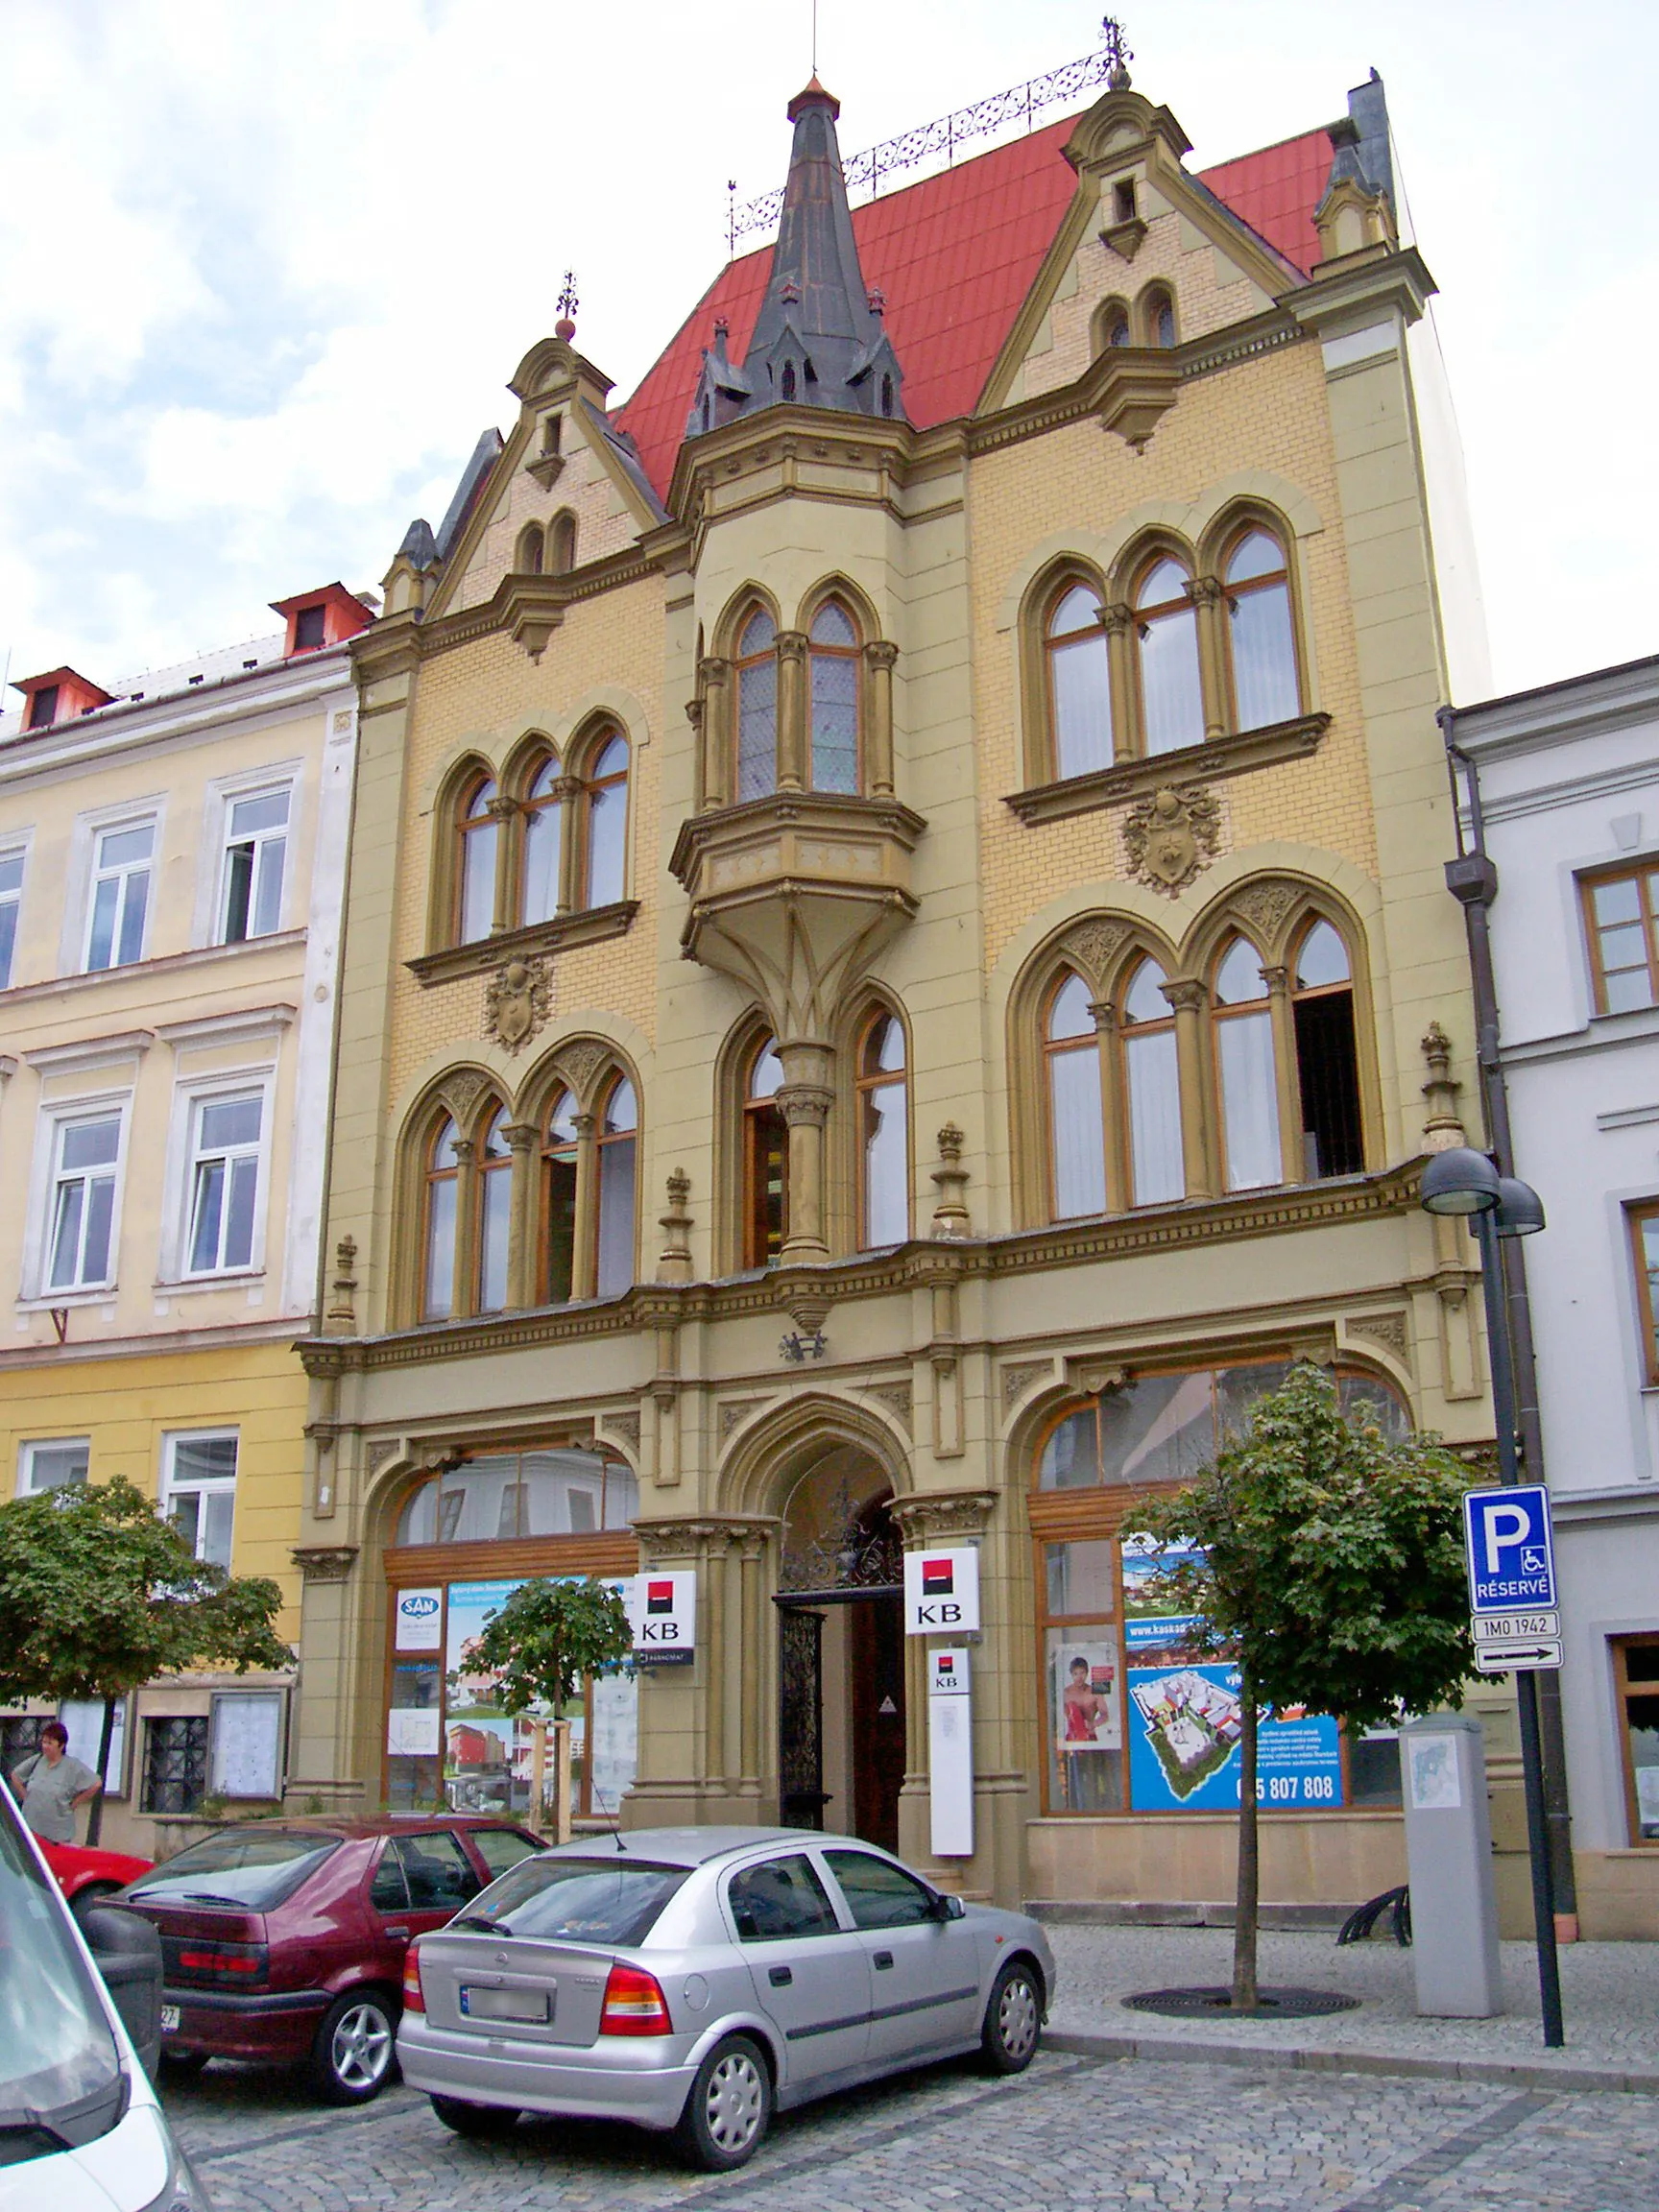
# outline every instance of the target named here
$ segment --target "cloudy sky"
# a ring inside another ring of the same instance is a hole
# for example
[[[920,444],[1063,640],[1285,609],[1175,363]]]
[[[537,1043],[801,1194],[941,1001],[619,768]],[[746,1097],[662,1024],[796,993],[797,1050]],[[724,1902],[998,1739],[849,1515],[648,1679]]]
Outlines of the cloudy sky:
[[[564,268],[577,269],[581,347],[627,394],[725,257],[726,179],[754,193],[782,180],[786,99],[808,73],[810,0],[732,11],[636,0],[574,7],[543,0],[0,0],[0,655],[14,677],[65,661],[108,680],[271,629],[266,602],[332,578],[375,584],[412,515],[438,519],[482,426],[514,417],[504,379],[553,321]],[[1659,263],[1650,132],[1659,16],[1650,0],[1396,0],[1368,11],[1317,0],[1123,0],[1137,87],[1175,109],[1203,166],[1329,120],[1372,64],[1383,73],[1415,230],[1444,294],[1434,309],[1461,421],[1499,688],[1511,689],[1656,650],[1650,516],[1659,505],[1650,368],[1659,332]],[[841,99],[845,153],[1094,48],[1098,14],[1059,0],[820,0],[819,71]]]

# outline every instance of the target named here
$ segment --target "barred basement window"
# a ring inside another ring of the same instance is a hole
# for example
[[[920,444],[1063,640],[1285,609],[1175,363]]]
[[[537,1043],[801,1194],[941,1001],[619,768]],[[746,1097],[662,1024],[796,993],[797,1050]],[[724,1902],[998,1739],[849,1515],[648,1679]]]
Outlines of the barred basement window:
[[[199,1811],[205,1796],[209,1727],[207,1717],[153,1718],[147,1721],[140,1811],[150,1815],[184,1815]]]

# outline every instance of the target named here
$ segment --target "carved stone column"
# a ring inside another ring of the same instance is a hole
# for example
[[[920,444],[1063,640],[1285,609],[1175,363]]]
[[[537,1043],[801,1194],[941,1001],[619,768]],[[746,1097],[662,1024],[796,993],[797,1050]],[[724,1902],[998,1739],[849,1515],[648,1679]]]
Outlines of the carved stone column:
[[[1175,1017],[1186,1196],[1190,1198],[1212,1198],[1217,1187],[1217,1174],[1212,1164],[1218,1156],[1209,1103],[1210,1093],[1205,1080],[1202,1024],[1208,996],[1205,984],[1195,979],[1179,979],[1161,986]]]
[[[1098,1057],[1098,1074],[1102,1112],[1102,1139],[1105,1152],[1104,1166],[1105,1209],[1113,1214],[1127,1210],[1129,1199],[1120,1136],[1129,1126],[1120,1055],[1117,1048],[1117,1022],[1115,1006],[1108,1000],[1092,1000],[1089,1007],[1095,1023]]]
[[[349,1233],[336,1243],[336,1270],[332,1285],[332,1295],[325,1312],[324,1326],[325,1334],[349,1335],[356,1334],[355,1294],[357,1284],[355,1265],[358,1248],[355,1240]]]
[[[1228,689],[1223,617],[1224,589],[1219,580],[1212,575],[1190,579],[1185,590],[1195,611],[1206,740],[1224,734],[1227,725],[1226,708]]]
[[[731,726],[731,663],[726,659],[708,657],[699,661],[698,675],[701,687],[699,732],[702,748],[702,805],[705,809],[722,806],[731,802],[730,768],[733,751]]]
[[[808,637],[805,632],[781,631],[777,637],[779,671],[778,703],[778,790],[800,790],[809,783],[809,744],[807,685]]]
[[[783,1262],[821,1262],[829,1258],[824,1230],[825,1207],[825,1127],[832,1100],[832,1053],[828,1046],[811,1044],[782,1044],[779,1048],[786,1078],[776,1098],[789,1129],[789,1176],[784,1241],[780,1256]]]
[[[894,788],[893,671],[899,651],[896,643],[878,639],[866,644],[863,652],[868,674],[869,695],[867,776],[870,796],[892,796]]]
[[[1262,969],[1267,985],[1273,1040],[1275,1075],[1284,1182],[1298,1185],[1307,1179],[1302,1110],[1297,1078],[1297,1057],[1288,969],[1281,965]]]
[[[535,1279],[538,1242],[538,1174],[541,1129],[535,1122],[515,1122],[505,1125],[502,1132],[512,1154],[506,1304],[511,1309],[530,1307],[538,1302]]]
[[[1134,612],[1126,603],[1117,602],[1102,608],[1100,616],[1107,638],[1108,675],[1114,757],[1118,762],[1135,757],[1136,685],[1133,662],[1135,621]]]
[[[667,1283],[683,1283],[692,1281],[692,1257],[688,1240],[691,1218],[686,1205],[691,1182],[683,1168],[676,1168],[667,1178],[668,1209],[659,1219],[666,1237],[657,1270],[657,1281]]]
[[[970,1176],[960,1165],[964,1135],[954,1123],[948,1123],[936,1134],[941,1166],[930,1172],[940,1193],[932,1216],[931,1235],[934,1239],[952,1240],[967,1238],[972,1234],[971,1218],[964,1194]]]
[[[589,1113],[579,1113],[572,1118],[577,1139],[577,1199],[573,1239],[571,1297],[574,1302],[596,1296],[598,1196],[598,1155],[596,1117]]]
[[[499,934],[514,926],[513,899],[517,871],[513,864],[512,825],[521,810],[517,802],[503,796],[489,802],[487,811],[495,825],[497,842],[492,934]]]
[[[585,789],[581,779],[565,775],[555,780],[552,790],[558,801],[560,812],[559,879],[557,891],[557,914],[564,915],[573,910],[581,902],[582,858],[579,835],[581,814],[578,803]]]

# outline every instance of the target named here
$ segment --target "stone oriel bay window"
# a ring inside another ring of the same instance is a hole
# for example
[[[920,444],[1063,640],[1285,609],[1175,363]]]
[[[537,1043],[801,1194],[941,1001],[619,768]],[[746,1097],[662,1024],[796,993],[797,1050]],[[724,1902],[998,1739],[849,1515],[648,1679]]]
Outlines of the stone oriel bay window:
[[[1326,888],[1286,878],[1247,883],[1214,902],[1176,946],[1139,921],[1091,916],[1068,926],[1030,964],[1010,998],[1016,1191],[1027,1226],[1361,1172],[1376,1156],[1380,1111],[1365,978],[1363,931]]]
[[[1151,789],[1148,775],[1231,774],[1311,750],[1328,725],[1308,695],[1301,602],[1289,525],[1265,508],[1233,505],[1192,545],[1166,528],[1139,535],[1106,570],[1080,555],[1061,555],[1026,589],[1018,621],[1024,787],[1006,801],[1025,821],[1053,818]]]
[[[443,1079],[407,1123],[399,1169],[400,1246],[395,1263],[395,1304],[404,1326],[619,1295],[637,1275],[638,1094],[634,1076],[610,1047],[587,1039],[566,1042],[529,1071],[511,1105],[480,1071],[460,1069]]]
[[[1148,1563],[1122,1534],[1141,1498],[1179,1488],[1246,1426],[1252,1404],[1286,1379],[1287,1363],[1268,1360],[1166,1372],[1128,1372],[1099,1394],[1058,1404],[1045,1416],[1033,1438],[1028,1517],[1032,1536],[1038,1713],[1043,1736],[1043,1811],[1052,1816],[1217,1809],[1233,1747],[1225,1664],[1193,1646],[1190,1623],[1171,1616],[1147,1585]],[[1341,1737],[1315,1718],[1326,1754],[1293,1776],[1262,1768],[1267,1809],[1386,1809],[1399,1803],[1398,1765],[1391,1734]],[[1405,1434],[1410,1418],[1390,1384],[1355,1368],[1337,1372],[1344,1411],[1373,1418],[1389,1436]]]
[[[700,732],[701,806],[708,810],[798,790],[879,797],[893,792],[892,672],[898,649],[878,637],[875,611],[852,585],[834,579],[813,587],[799,606],[796,628],[784,628],[777,603],[756,586],[741,592],[716,630],[716,651],[701,660],[691,719]]]

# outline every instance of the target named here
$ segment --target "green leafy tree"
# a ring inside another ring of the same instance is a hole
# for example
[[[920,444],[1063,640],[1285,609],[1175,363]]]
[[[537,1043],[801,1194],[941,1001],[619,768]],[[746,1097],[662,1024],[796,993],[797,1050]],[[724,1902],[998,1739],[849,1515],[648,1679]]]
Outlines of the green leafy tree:
[[[173,1526],[157,1515],[154,1503],[127,1479],[95,1485],[78,1484],[0,1504],[0,1698],[103,1699],[105,1708],[97,1771],[107,1765],[117,1701],[156,1677],[197,1668],[283,1670],[292,1665],[292,1651],[272,1627],[282,1595],[269,1578],[233,1578],[218,1566],[197,1559]],[[89,1815],[88,1841],[99,1839],[102,1799],[95,1798]]]
[[[1240,1809],[1232,2008],[1256,2010],[1259,1854],[1257,1774],[1259,1707],[1298,1705],[1341,1717],[1352,1728],[1387,1723],[1401,1713],[1458,1705],[1475,1659],[1468,1625],[1460,1498],[1469,1481],[1466,1466],[1431,1437],[1389,1442],[1371,1419],[1344,1417],[1333,1378],[1311,1363],[1300,1361],[1281,1386],[1256,1403],[1248,1431],[1177,1495],[1142,1504],[1126,1527],[1167,1547],[1192,1547],[1200,1556],[1172,1563],[1152,1579],[1156,1595],[1170,1612],[1202,1615],[1199,1647],[1233,1659],[1241,1673]]]
[[[630,1658],[634,1646],[631,1625],[620,1595],[601,1582],[583,1579],[536,1577],[519,1584],[489,1618],[469,1650],[469,1663],[495,1679],[503,1712],[517,1718],[541,1705],[559,1713],[569,1704],[587,1676],[616,1668]]]

